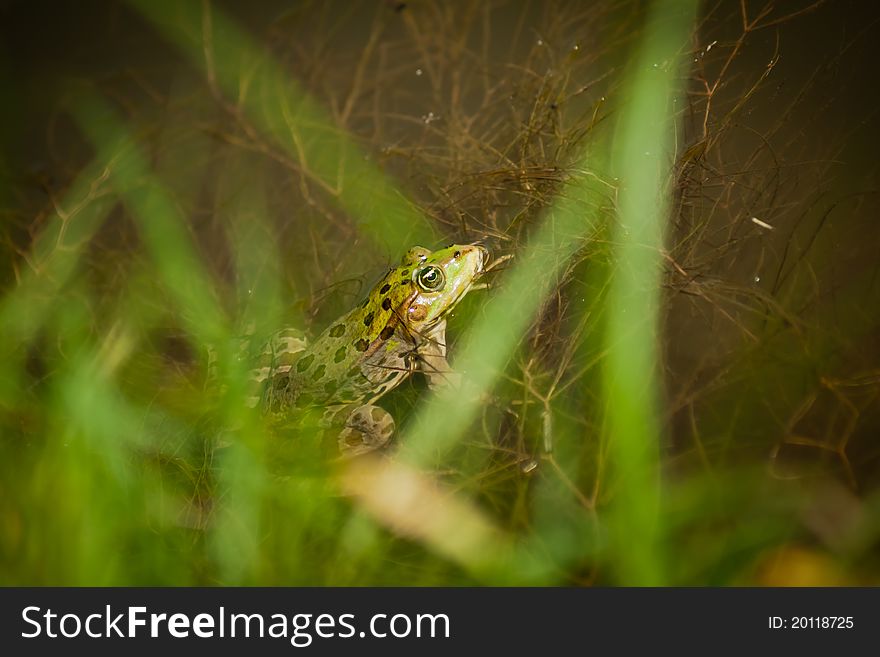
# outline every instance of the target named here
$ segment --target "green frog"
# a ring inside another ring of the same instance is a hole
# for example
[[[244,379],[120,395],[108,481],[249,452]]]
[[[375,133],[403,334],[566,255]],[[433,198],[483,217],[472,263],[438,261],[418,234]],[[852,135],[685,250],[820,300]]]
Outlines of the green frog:
[[[252,377],[259,390],[249,401],[272,420],[282,422],[305,409],[323,409],[319,425],[339,430],[336,436],[339,449],[345,457],[373,451],[387,444],[394,432],[394,420],[388,412],[376,405],[376,401],[418,369],[425,375],[430,387],[456,385],[457,375],[449,367],[446,356],[446,318],[486,269],[490,254],[484,247],[475,244],[450,246],[433,252],[418,246],[411,248],[404,256],[399,266],[391,268],[373,288],[362,303],[334,322],[310,345],[300,332],[287,329],[279,332],[269,340]]]

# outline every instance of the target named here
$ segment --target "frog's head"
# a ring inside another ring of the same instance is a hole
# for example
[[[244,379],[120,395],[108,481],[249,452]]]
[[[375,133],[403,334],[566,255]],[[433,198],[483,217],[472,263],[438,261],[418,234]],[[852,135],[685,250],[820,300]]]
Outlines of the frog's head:
[[[405,255],[400,265],[389,270],[373,289],[361,305],[348,316],[347,323],[331,327],[328,331],[331,337],[345,335],[355,339],[354,346],[359,352],[375,351],[381,343],[387,343],[394,335],[409,340],[425,334],[442,321],[468,291],[483,272],[489,260],[489,252],[481,245],[453,245],[433,252],[421,247],[413,247]]]
[[[421,247],[412,247],[404,257],[400,270],[403,277],[411,282],[410,295],[399,310],[402,320],[410,330],[420,333],[428,329],[444,318],[464,296],[482,273],[489,260],[489,252],[481,245],[453,245],[433,252]]]

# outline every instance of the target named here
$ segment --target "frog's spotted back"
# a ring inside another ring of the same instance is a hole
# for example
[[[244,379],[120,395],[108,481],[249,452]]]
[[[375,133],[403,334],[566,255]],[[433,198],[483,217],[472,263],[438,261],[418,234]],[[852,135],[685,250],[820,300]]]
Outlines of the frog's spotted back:
[[[371,404],[419,367],[427,375],[431,385],[443,384],[450,370],[446,361],[445,318],[471,287],[488,263],[488,251],[480,245],[452,245],[447,248],[432,252],[422,247],[413,247],[404,256],[399,266],[390,269],[373,288],[362,303],[334,322],[308,347],[299,336],[277,336],[269,350],[271,363],[254,371],[255,379],[266,382],[262,397],[263,412],[283,418],[298,409],[316,405],[335,408],[332,417],[338,417],[340,404],[350,408],[343,423],[345,440],[339,446],[349,454],[374,449],[387,441],[393,431],[393,422],[386,412]],[[382,436],[370,435],[371,426],[380,427]],[[361,412],[365,405],[370,405],[370,413]],[[283,346],[285,338],[289,344],[287,351]]]

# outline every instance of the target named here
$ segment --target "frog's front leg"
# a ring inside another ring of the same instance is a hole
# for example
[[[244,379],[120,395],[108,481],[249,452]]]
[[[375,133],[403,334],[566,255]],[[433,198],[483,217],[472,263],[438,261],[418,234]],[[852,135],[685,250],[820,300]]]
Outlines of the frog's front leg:
[[[443,320],[436,325],[424,338],[418,349],[418,366],[421,372],[426,376],[429,387],[433,389],[447,387],[458,388],[461,384],[461,374],[453,370],[448,362],[445,330],[447,321]]]
[[[389,442],[394,432],[395,426],[393,417],[385,410],[378,406],[371,404],[358,405],[354,404],[329,407],[324,415],[323,425],[338,429],[337,440],[340,453],[345,457],[349,457],[367,453],[381,448]]]

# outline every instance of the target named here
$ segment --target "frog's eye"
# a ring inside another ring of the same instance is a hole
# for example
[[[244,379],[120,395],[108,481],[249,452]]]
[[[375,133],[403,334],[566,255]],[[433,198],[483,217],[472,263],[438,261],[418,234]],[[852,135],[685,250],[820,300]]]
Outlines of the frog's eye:
[[[441,268],[433,265],[429,265],[420,270],[417,275],[416,280],[419,286],[426,291],[434,292],[442,289],[445,284],[445,274]]]

